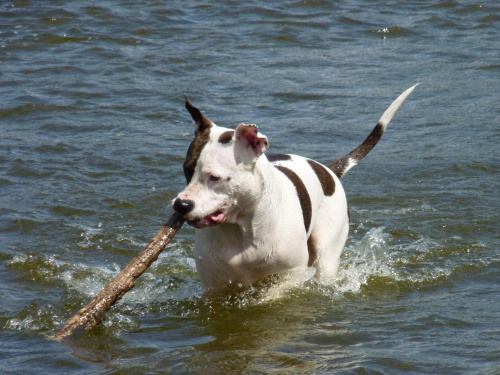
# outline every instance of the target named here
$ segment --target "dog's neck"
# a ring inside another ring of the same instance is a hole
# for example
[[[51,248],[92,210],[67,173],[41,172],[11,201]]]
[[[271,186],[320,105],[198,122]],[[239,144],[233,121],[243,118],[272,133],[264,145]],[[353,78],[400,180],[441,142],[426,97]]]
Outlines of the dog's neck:
[[[226,241],[231,241],[253,243],[260,232],[268,233],[273,231],[276,224],[276,218],[280,216],[280,208],[285,204],[279,180],[276,176],[278,172],[263,154],[256,162],[253,173],[254,177],[253,181],[252,194],[244,197],[238,202],[239,209],[234,213],[234,217],[228,222],[208,229],[218,231],[224,237]]]
[[[256,171],[260,178],[261,185],[260,185],[258,201],[256,203],[256,208],[253,220],[254,225],[259,227],[264,226],[267,231],[273,231],[276,223],[276,218],[280,216],[280,208],[285,204],[283,195],[281,190],[280,179],[276,178],[277,170],[268,160],[263,154],[258,160],[256,164]]]

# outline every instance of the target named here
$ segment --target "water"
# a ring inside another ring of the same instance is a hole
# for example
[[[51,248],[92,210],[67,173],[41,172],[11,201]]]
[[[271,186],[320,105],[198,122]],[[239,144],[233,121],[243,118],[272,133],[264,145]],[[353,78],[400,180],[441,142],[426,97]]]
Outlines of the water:
[[[435,1],[394,2],[348,1],[226,2],[102,1],[72,2],[15,0],[0,4],[0,372],[69,374],[209,373],[500,374],[500,299],[499,180],[500,8],[497,2]],[[304,276],[279,300],[263,302],[265,291],[280,280],[271,280],[251,290],[211,299],[203,298],[193,259],[193,229],[185,226],[160,258],[96,329],[63,345],[49,340],[54,331],[95,295],[146,245],[170,214],[168,203],[184,186],[182,163],[194,126],[183,104],[183,92],[218,125],[234,127],[241,122],[256,123],[269,138],[272,152],[294,152],[327,163],[346,154],[363,140],[388,105],[404,90],[417,82],[421,84],[398,112],[379,146],[343,179],[351,210],[351,227],[338,279],[333,286],[321,286]]]

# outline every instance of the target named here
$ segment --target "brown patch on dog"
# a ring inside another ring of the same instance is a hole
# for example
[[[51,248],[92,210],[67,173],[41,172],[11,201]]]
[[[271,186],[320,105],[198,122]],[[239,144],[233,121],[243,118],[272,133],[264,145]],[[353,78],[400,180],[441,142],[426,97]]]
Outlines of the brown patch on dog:
[[[234,132],[233,130],[229,130],[220,135],[218,142],[222,144],[226,144],[230,142],[232,139]]]
[[[270,154],[266,155],[269,162],[285,161],[290,160],[291,160],[291,156],[287,154]]]
[[[206,128],[203,132],[196,134],[188,149],[185,160],[183,164],[183,169],[188,185],[191,180],[195,170],[196,165],[202,150],[209,140],[210,136],[210,128]]]
[[[309,194],[304,184],[298,175],[294,172],[288,168],[281,166],[274,166],[279,170],[287,176],[291,181],[294,185],[297,192],[303,215],[304,224],[305,226],[306,232],[308,232],[311,223],[312,213],[312,206]]]
[[[310,267],[318,260],[317,243],[316,238],[311,235],[308,239],[307,242],[309,257],[308,263],[308,267]]]
[[[184,95],[186,100],[185,104],[186,108],[190,113],[196,124],[195,136],[188,149],[183,166],[184,172],[188,185],[191,180],[195,170],[196,165],[202,150],[209,140],[210,130],[213,124],[210,120],[203,115],[199,109],[192,105],[188,97]]]
[[[308,159],[307,161],[316,174],[320,182],[325,196],[332,196],[335,191],[335,182],[332,176],[325,167],[318,163],[312,160]]]
[[[352,165],[352,160],[357,163],[372,150],[381,138],[385,130],[383,124],[378,123],[362,144],[352,151],[347,155],[340,159],[331,163],[328,167],[340,178],[342,178],[346,171]]]
[[[187,110],[188,110],[196,124],[197,125],[196,132],[203,132],[207,129],[212,127],[214,125],[213,124],[209,119],[204,116],[198,108],[194,106],[186,95],[184,95],[185,99],[185,105]]]

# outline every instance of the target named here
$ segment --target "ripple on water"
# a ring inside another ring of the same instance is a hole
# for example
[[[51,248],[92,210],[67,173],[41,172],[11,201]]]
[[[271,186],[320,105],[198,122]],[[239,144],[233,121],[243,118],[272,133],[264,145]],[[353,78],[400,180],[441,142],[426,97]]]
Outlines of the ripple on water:
[[[342,258],[340,271],[333,283],[326,285],[314,281],[312,269],[306,272],[289,275],[286,289],[278,288],[279,294],[275,290],[282,281],[282,277],[273,277],[249,289],[237,291],[229,295],[212,295],[207,299],[201,298],[201,289],[191,252],[191,246],[178,242],[155,262],[139,279],[136,287],[126,294],[118,308],[109,313],[105,325],[119,331],[137,328],[137,319],[146,314],[164,313],[193,318],[204,316],[208,320],[210,315],[223,313],[228,310],[244,310],[262,305],[277,303],[281,300],[301,298],[320,300],[327,298],[333,301],[341,301],[345,299],[378,298],[383,295],[405,294],[416,288],[443,282],[454,272],[470,272],[470,269],[460,269],[452,262],[439,262],[440,258],[462,255],[449,252],[442,254],[442,247],[434,241],[422,238],[407,244],[391,245],[393,237],[380,227],[371,229],[359,240],[348,245]],[[17,254],[6,265],[28,275],[32,282],[52,286],[63,283],[65,287],[65,311],[57,311],[51,305],[39,306],[34,303],[6,321],[5,329],[37,330],[52,329],[61,324],[69,311],[76,312],[85,302],[99,293],[121,271],[117,263],[110,263],[106,266],[80,262],[74,263],[59,255]],[[101,243],[101,223],[95,227],[82,227],[82,240],[79,244],[81,249]]]

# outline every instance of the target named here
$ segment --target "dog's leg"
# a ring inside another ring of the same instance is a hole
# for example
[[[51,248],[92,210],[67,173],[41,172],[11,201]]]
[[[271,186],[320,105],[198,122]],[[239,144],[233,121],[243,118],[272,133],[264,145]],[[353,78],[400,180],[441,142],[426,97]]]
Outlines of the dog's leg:
[[[291,294],[295,290],[299,289],[308,281],[314,276],[314,270],[311,268],[305,268],[303,269],[298,269],[292,270],[282,274],[280,274],[280,278],[278,282],[267,289],[263,297],[262,302],[269,302],[281,299]]]
[[[337,191],[336,196],[328,197],[324,203],[319,207],[317,217],[319,218],[315,223],[313,230],[309,238],[308,243],[310,257],[309,266],[316,268],[316,278],[322,282],[327,282],[336,276],[338,269],[340,256],[347,238],[349,227],[349,221],[346,201],[340,198],[343,192]],[[342,189],[341,185],[337,183],[337,189]]]

